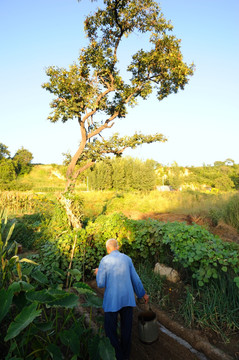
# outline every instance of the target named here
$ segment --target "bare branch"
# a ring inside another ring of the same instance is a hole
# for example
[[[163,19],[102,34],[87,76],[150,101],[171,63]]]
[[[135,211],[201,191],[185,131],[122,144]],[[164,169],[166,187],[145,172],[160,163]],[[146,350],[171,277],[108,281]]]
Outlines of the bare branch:
[[[95,105],[95,109],[86,114],[83,118],[82,120],[83,124],[89,117],[94,115],[98,109],[98,106],[101,100],[110,92],[114,90],[115,89],[111,88],[104,91],[104,92],[100,94],[96,100]]]

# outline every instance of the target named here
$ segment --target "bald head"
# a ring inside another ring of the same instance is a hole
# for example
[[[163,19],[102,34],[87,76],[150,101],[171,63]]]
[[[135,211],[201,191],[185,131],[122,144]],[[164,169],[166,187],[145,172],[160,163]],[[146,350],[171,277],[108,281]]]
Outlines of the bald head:
[[[117,240],[112,238],[112,239],[107,240],[106,245],[107,252],[109,253],[115,250],[119,250],[117,249],[119,248]]]

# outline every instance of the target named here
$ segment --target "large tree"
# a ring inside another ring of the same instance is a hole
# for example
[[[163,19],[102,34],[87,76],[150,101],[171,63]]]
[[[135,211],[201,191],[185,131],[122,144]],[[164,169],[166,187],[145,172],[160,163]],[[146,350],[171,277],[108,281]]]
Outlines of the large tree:
[[[170,94],[184,88],[193,72],[193,64],[189,66],[184,62],[180,48],[180,40],[170,33],[173,28],[170,22],[166,21],[157,3],[151,0],[104,0],[104,8],[97,10],[94,15],[87,17],[85,21],[85,31],[89,41],[89,45],[81,50],[78,62],[71,65],[68,69],[51,66],[45,71],[50,80],[42,86],[55,96],[50,105],[53,110],[48,118],[52,122],[60,121],[65,122],[71,119],[78,120],[81,136],[81,141],[78,149],[69,164],[67,172],[67,189],[75,182],[79,174],[90,166],[105,153],[119,155],[128,147],[133,148],[141,144],[167,140],[162,134],[146,135],[138,133],[131,137],[120,138],[117,134],[106,140],[101,134],[103,130],[111,128],[116,120],[126,117],[128,106],[136,106],[138,98],[147,99],[150,94],[155,93],[158,100],[162,100]],[[127,68],[129,76],[121,76],[119,62],[119,46],[123,40],[127,42],[131,33],[138,33],[145,37],[138,44],[138,51],[132,56]],[[79,167],[75,166],[80,162],[84,165]]]
[[[29,151],[23,147],[21,147],[16,153],[13,158],[14,166],[15,164],[16,174],[18,175],[22,175],[26,173],[29,173],[31,168],[31,162],[33,158],[33,154]]]
[[[10,156],[10,151],[9,151],[7,146],[2,143],[0,143],[0,162],[2,159],[9,158]]]

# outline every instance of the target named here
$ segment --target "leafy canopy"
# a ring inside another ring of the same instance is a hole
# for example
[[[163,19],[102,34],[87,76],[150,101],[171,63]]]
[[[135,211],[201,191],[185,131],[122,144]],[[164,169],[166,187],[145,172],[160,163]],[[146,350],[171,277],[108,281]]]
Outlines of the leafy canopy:
[[[0,160],[7,158],[11,157],[10,156],[10,151],[9,151],[7,146],[2,143],[0,143]]]

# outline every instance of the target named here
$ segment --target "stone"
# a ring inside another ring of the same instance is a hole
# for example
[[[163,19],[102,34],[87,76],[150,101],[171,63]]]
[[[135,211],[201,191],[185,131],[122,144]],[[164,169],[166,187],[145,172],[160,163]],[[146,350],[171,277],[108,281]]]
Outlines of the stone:
[[[180,281],[180,277],[178,272],[172,268],[159,263],[156,263],[155,265],[154,272],[160,275],[161,276],[165,276],[167,280],[171,282],[176,283]]]

